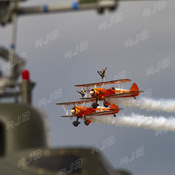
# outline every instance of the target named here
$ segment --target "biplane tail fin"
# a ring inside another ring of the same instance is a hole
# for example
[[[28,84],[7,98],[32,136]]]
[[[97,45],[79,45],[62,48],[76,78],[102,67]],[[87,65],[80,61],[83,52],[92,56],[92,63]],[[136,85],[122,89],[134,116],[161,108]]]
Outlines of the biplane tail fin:
[[[130,89],[130,91],[139,91],[139,89],[136,83],[133,83],[133,84]]]

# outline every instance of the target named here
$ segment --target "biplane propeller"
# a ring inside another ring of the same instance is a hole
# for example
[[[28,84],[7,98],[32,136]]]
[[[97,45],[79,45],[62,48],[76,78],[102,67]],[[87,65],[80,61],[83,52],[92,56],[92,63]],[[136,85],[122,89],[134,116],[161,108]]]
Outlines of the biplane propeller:
[[[79,119],[84,119],[84,121],[85,125],[89,125],[92,121],[91,122],[91,118],[97,116],[114,115],[115,118],[117,113],[123,108],[119,108],[117,105],[113,104],[110,104],[110,107],[106,108],[102,107],[99,107],[95,109],[93,107],[89,106],[85,106],[86,104],[92,102],[89,100],[87,101],[77,101],[61,103],[57,103],[56,105],[62,105],[64,110],[66,114],[60,117],[66,117],[70,118],[74,117],[78,118],[72,124],[76,127],[80,124]],[[71,108],[68,107],[72,105],[74,106]]]

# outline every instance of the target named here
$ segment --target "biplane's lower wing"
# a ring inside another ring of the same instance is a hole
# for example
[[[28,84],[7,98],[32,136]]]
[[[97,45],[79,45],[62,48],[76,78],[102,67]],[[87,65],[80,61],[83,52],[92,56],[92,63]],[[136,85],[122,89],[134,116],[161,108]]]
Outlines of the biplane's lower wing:
[[[67,118],[75,117],[77,116],[71,115],[65,115],[60,117],[66,117],[64,118],[68,117]]]
[[[92,102],[96,101],[96,98],[90,97],[83,97],[85,98],[80,98],[81,100],[86,101]]]
[[[134,92],[121,93],[110,95],[105,97],[108,98],[119,98],[131,96],[137,93],[140,93],[145,91],[132,91]],[[86,98],[79,98],[82,100],[86,101],[87,103],[87,101],[91,102],[95,102],[96,100],[97,99],[92,97],[88,97]],[[104,99],[100,99],[98,100],[102,100]]]

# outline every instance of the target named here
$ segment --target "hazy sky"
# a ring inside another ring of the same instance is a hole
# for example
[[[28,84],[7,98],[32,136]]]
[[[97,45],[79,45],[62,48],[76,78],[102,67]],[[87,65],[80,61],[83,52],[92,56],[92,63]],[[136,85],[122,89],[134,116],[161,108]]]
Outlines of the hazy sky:
[[[174,165],[175,161],[174,151],[175,147],[175,133],[171,132],[156,132],[151,130],[121,127],[117,127],[101,124],[90,124],[87,128],[82,121],[77,129],[72,125],[72,121],[59,117],[64,114],[63,108],[55,105],[55,103],[60,102],[76,100],[80,97],[77,93],[74,84],[94,82],[101,79],[95,71],[107,67],[106,79],[110,80],[124,76],[137,83],[140,89],[152,94],[152,98],[158,99],[163,98],[167,99],[171,98],[175,98],[174,90],[175,84],[174,78],[175,72],[175,23],[174,19],[175,13],[175,2],[166,0],[168,1],[140,2],[121,2],[117,11],[109,14],[108,10],[104,15],[100,16],[94,11],[78,12],[46,15],[42,15],[19,17],[18,23],[17,42],[17,53],[26,55],[27,61],[26,68],[30,70],[31,74],[31,79],[37,83],[33,96],[33,102],[34,106],[42,108],[48,115],[50,125],[51,147],[76,146],[90,147],[99,146],[106,157],[115,168],[122,168],[127,169],[136,175],[174,175],[175,169]],[[11,31],[11,26],[0,27],[0,45],[8,47],[10,43]],[[169,114],[162,112],[150,112],[143,110],[130,108],[126,108],[120,113],[129,114],[133,112],[140,114],[159,116],[171,116],[174,114]],[[41,4],[59,1],[39,0],[31,0],[24,5]],[[105,145],[111,137],[116,142],[111,145]],[[43,99],[48,101],[46,105],[40,103]],[[139,150],[145,154],[138,156]],[[128,89],[133,84],[128,83]]]

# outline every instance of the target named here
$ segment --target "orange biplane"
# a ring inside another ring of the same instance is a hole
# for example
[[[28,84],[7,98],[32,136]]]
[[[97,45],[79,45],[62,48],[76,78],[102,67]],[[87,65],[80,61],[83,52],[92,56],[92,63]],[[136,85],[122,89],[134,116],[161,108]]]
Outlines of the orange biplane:
[[[136,96],[138,96],[140,92],[144,92],[143,91],[139,91],[139,89],[136,83],[133,83],[133,84],[129,90],[125,89],[120,87],[120,84],[123,83],[129,82],[132,80],[128,79],[120,79],[122,80],[117,80],[102,82],[86,84],[75,85],[76,87],[80,87],[83,88],[83,91],[87,93],[83,95],[85,96],[84,97],[80,99],[87,100],[89,100],[94,102],[96,102],[92,104],[92,106],[95,110],[99,105],[98,106],[98,101],[99,101],[103,100],[103,104],[106,108],[107,107],[111,104],[104,99],[107,98],[121,98],[132,97],[136,98]],[[112,87],[108,88],[104,88],[104,85],[111,85],[114,84],[118,84],[119,86],[118,88]],[[93,88],[89,91],[90,97],[86,97],[88,96],[87,91],[88,93],[88,88],[94,86],[94,88]],[[85,87],[86,90],[84,90]],[[102,87],[97,87],[100,86]]]
[[[118,113],[121,108],[120,108],[116,105],[115,104],[111,104],[110,107],[106,108],[102,107],[99,107],[95,109],[93,107],[89,106],[90,107],[85,107],[84,104],[88,103],[92,101],[87,100],[89,101],[78,101],[62,103],[57,103],[57,105],[62,105],[66,114],[66,115],[60,117],[69,117],[67,118],[77,117],[77,120],[73,122],[73,125],[76,127],[80,124],[79,119],[84,119],[84,121],[85,125],[89,125],[91,122],[90,117],[88,120],[87,117],[99,116],[108,115],[114,115],[115,118],[117,116],[114,114]],[[70,109],[69,106],[72,105],[74,106]],[[80,104],[83,104],[82,106],[78,105]],[[64,107],[67,106],[67,109]]]

